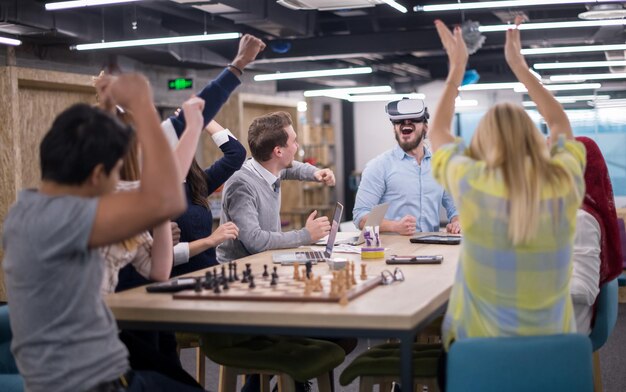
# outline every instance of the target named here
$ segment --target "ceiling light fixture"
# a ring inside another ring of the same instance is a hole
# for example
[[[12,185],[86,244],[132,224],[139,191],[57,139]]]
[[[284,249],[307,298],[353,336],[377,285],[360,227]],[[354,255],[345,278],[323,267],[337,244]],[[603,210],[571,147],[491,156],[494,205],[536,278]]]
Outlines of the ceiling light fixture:
[[[577,96],[569,96],[555,97],[556,100],[561,103],[573,103],[581,101],[601,101],[610,99],[610,95],[581,95]],[[537,104],[532,101],[525,101],[521,104],[526,107],[533,107]]]
[[[77,0],[75,1],[65,1],[45,4],[45,9],[49,11],[53,11],[67,9],[88,7],[97,6],[101,6],[134,2],[141,1],[139,0]]]
[[[599,89],[602,85],[599,83],[581,83],[577,84],[566,84],[544,85],[547,90],[552,91],[563,91],[580,90]],[[528,91],[524,86],[520,84],[520,86],[514,88],[515,93],[516,92],[524,93]]]
[[[140,46],[155,45],[172,44],[198,42],[221,40],[236,39],[241,37],[241,33],[230,32],[232,33],[207,34],[188,36],[168,37],[120,41],[116,41],[76,45],[69,48],[73,50],[93,50],[130,47]]]
[[[407,8],[393,0],[381,0],[385,3],[399,11],[403,13],[407,13]]]
[[[20,40],[4,37],[0,37],[0,44],[8,45],[13,46],[17,46],[21,45],[22,42]]]
[[[290,79],[303,78],[308,78],[332,76],[363,74],[368,74],[373,72],[372,67],[357,67],[353,68],[335,69],[294,72],[289,72],[270,74],[254,75],[254,81],[266,81]]]
[[[367,87],[341,88],[333,89],[308,90],[303,93],[305,97],[314,97],[325,96],[343,94],[356,94],[379,93],[384,93],[389,92],[392,90],[391,86],[369,86]]]
[[[387,101],[400,100],[404,98],[417,99],[425,99],[425,94],[419,93],[411,93],[407,94],[389,94],[367,95],[349,96],[348,99],[351,102],[374,102]]]
[[[478,101],[474,99],[470,99],[464,100],[459,97],[458,96],[455,100],[455,107],[473,107],[478,106]]]
[[[626,66],[626,60],[608,60],[606,61],[597,61],[575,62],[566,62],[544,63],[537,63],[532,66],[537,70],[558,69],[585,68],[608,67],[615,67]]]
[[[610,20],[579,21],[550,22],[542,23],[524,23],[519,26],[519,30],[532,30],[551,29],[574,28],[594,27],[626,25],[626,20],[622,19],[614,19]],[[513,24],[500,24],[502,25],[479,26],[479,31],[484,33],[491,32],[503,32],[515,27]]]
[[[626,106],[626,99],[612,99],[608,100],[605,100],[593,103],[596,108],[607,108],[622,107]]]
[[[414,11],[432,12],[447,11],[469,10],[497,8],[510,8],[514,7],[546,5],[571,4],[588,3],[592,2],[597,3],[604,3],[621,2],[624,0],[597,0],[593,1],[587,0],[534,0],[530,2],[526,0],[509,0],[507,1],[490,1],[467,3],[459,3],[416,6],[414,7]]]
[[[601,74],[580,74],[558,75],[554,75],[550,76],[550,81],[555,82],[578,82],[590,80],[597,80],[620,79],[626,79],[626,73],[603,73]]]
[[[543,48],[534,48],[522,49],[521,52],[522,55],[533,55],[556,54],[583,52],[609,51],[616,50],[626,50],[626,44],[615,44],[611,45],[596,45],[574,46],[559,47]]]

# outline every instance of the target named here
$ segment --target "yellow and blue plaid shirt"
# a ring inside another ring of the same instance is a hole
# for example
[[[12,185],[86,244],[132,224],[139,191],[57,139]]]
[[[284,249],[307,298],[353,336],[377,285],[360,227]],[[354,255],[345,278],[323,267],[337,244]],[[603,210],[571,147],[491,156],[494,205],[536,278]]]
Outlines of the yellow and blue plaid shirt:
[[[586,159],[584,146],[579,142],[561,139],[552,152],[552,162],[570,172],[574,180],[574,188],[564,186],[556,190],[547,187],[542,190],[540,218],[536,238],[529,243],[515,246],[508,237],[509,207],[508,193],[500,171],[487,169],[485,162],[473,160],[467,156],[462,140],[458,139],[453,143],[444,146],[435,153],[433,159],[433,176],[453,197],[458,210],[463,232],[463,240],[458,268],[443,325],[444,344],[447,350],[451,341],[471,337],[486,337],[553,334],[575,332],[575,322],[569,288],[572,266],[571,258],[577,211],[584,195],[584,170]]]

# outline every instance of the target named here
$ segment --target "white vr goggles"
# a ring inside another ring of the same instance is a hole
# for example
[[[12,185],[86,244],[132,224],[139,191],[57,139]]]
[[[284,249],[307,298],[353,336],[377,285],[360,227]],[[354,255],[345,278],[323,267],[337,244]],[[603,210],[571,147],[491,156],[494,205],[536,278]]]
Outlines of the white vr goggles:
[[[427,109],[423,100],[419,99],[415,99],[403,98],[405,99],[390,102],[386,105],[385,110],[391,121],[396,121],[410,119],[417,119],[423,121],[428,120],[429,114]]]

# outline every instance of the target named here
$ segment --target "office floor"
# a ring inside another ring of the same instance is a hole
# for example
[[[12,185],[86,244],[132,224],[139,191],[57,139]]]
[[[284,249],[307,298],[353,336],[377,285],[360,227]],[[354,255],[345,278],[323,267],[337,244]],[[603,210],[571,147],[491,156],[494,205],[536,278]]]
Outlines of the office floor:
[[[617,392],[626,391],[626,349],[626,304],[620,304],[617,324],[613,333],[606,344],[600,351],[603,384],[605,392]],[[206,374],[207,384],[206,388],[213,392],[217,391],[218,366],[207,360]],[[380,342],[371,340],[364,340],[359,340],[359,344],[355,350],[335,372],[335,378],[337,379],[342,370],[350,363],[355,356],[367,349],[368,344],[374,345]],[[195,371],[195,352],[191,349],[182,350],[181,357],[182,362],[185,369],[193,375]],[[356,381],[346,387],[341,387],[335,379],[335,390],[339,392],[354,392],[358,391],[358,381]]]

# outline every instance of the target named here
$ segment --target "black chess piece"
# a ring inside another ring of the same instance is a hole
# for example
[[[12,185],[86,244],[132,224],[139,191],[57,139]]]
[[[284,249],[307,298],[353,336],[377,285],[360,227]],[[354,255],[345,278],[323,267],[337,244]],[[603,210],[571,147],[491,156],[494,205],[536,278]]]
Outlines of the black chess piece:
[[[228,279],[224,279],[223,282],[222,290],[223,289],[225,291],[229,290],[229,286]]]
[[[247,263],[245,264],[247,273],[250,274],[251,270],[251,264],[249,263]]]
[[[309,279],[310,279],[310,274],[312,270],[312,263],[311,261],[307,261],[305,264],[306,272],[306,278]]]
[[[218,281],[216,277],[214,280],[214,283],[213,292],[217,294],[221,293],[221,291],[222,291],[220,287],[219,280]]]
[[[254,280],[254,276],[250,275],[249,278],[249,287],[250,289],[254,289],[256,286]]]
[[[241,283],[247,283],[249,282],[248,277],[248,272],[244,270],[243,273],[241,281]]]
[[[269,277],[269,274],[267,269],[267,265],[264,265],[264,271],[262,275],[265,278]]]
[[[228,282],[231,283],[235,281],[234,277],[233,276],[233,269],[234,265],[231,263],[228,264],[229,273]]]
[[[277,284],[277,275],[278,274],[274,273],[272,275],[271,283],[270,281],[270,286],[276,286]]]
[[[213,282],[212,273],[209,271],[208,270],[205,274],[205,276],[203,284],[205,289],[211,289],[212,287]]]
[[[202,285],[202,281],[201,277],[197,277],[195,280],[195,289],[194,287],[195,292],[202,292],[203,288]]]
[[[237,273],[237,263],[233,263],[233,267],[234,279],[235,281],[239,281],[240,279]]]

